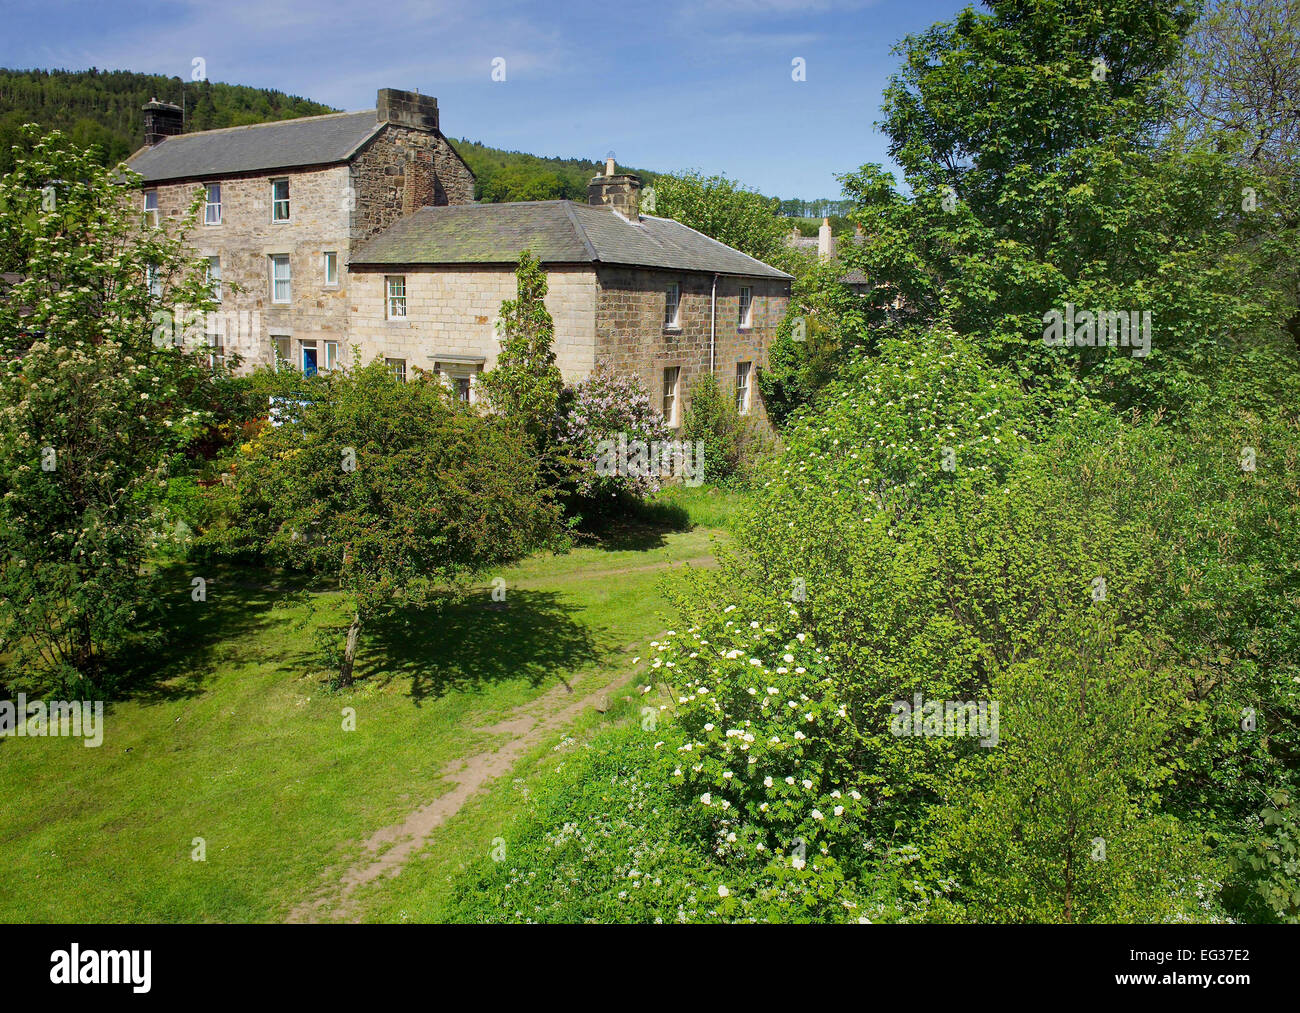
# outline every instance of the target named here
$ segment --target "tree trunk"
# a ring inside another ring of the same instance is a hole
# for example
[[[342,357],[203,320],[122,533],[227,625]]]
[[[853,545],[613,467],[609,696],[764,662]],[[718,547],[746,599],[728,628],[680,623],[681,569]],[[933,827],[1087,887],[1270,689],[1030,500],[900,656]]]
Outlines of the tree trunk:
[[[359,612],[356,612],[348,631],[343,659],[340,669],[339,677],[340,685],[347,686],[352,684],[353,669],[357,644],[361,627],[361,618]]]

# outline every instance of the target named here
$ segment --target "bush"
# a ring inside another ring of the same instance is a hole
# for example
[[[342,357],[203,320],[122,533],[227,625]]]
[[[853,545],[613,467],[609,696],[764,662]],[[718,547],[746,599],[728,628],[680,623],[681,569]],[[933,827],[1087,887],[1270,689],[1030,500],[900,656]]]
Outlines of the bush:
[[[638,499],[660,490],[660,478],[656,475],[603,475],[597,472],[595,465],[600,456],[600,443],[625,437],[627,441],[662,442],[671,439],[671,434],[659,412],[654,409],[649,396],[639,378],[628,374],[619,374],[601,367],[573,389],[559,440],[561,448],[581,465],[574,480],[575,511],[590,515],[606,513],[630,499]]]
[[[1294,409],[1188,417],[1177,429],[1159,417],[1120,419],[1080,399],[1074,410],[1045,420],[1009,375],[942,334],[907,344],[891,342],[790,426],[787,449],[737,527],[737,548],[717,573],[693,573],[673,591],[688,631],[659,656],[655,672],[674,687],[682,736],[682,806],[711,794],[713,825],[775,849],[797,836],[822,846],[851,879],[878,875],[862,856],[915,849],[889,910],[902,917],[982,920],[1172,920],[1221,918],[1217,895],[1224,871],[1203,841],[1238,834],[1262,786],[1295,782],[1300,625],[1286,603],[1300,571]],[[988,750],[967,736],[899,737],[889,727],[894,706],[920,693],[925,700],[1000,703],[1005,741]],[[1269,466],[1244,469],[1243,446]],[[1093,859],[1096,837],[1107,841],[1105,865]]]
[[[704,373],[697,379],[691,390],[690,405],[683,421],[682,439],[697,445],[703,445],[704,481],[719,483],[731,478],[741,464],[744,421],[740,415],[735,400],[720,388],[715,376],[711,373]]]

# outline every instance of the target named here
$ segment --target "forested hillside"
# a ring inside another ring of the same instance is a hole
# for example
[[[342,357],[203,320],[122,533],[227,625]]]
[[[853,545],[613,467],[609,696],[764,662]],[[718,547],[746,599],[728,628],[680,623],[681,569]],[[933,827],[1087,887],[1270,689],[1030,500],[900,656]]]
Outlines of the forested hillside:
[[[585,200],[587,183],[597,172],[603,172],[603,161],[539,156],[516,151],[505,151],[463,138],[455,142],[455,146],[477,177],[476,198],[486,202],[498,202],[559,199]],[[653,183],[655,173],[642,169],[631,169],[621,165],[618,170],[633,172],[641,176],[646,186]]]
[[[143,145],[143,116],[140,108],[152,98],[185,105],[187,131],[212,129],[333,112],[330,106],[273,90],[125,71],[61,71],[0,69],[0,174],[13,168],[13,145],[20,143],[20,126],[34,121],[49,129],[63,130],[80,146],[99,145],[105,161],[113,164]]]
[[[99,145],[105,164],[115,164],[143,145],[143,105],[153,97],[185,106],[187,132],[337,112],[327,105],[275,90],[125,71],[0,70],[0,175],[13,168],[13,145],[22,144],[20,127],[31,121],[67,133],[79,146]],[[453,143],[477,176],[476,199],[487,202],[564,199],[585,200],[588,180],[603,169],[603,160],[543,156],[495,148],[463,137]],[[648,187],[653,184],[656,172],[619,165],[621,170],[638,173]],[[795,209],[811,207],[808,201],[783,201]],[[816,202],[818,214],[828,202]]]

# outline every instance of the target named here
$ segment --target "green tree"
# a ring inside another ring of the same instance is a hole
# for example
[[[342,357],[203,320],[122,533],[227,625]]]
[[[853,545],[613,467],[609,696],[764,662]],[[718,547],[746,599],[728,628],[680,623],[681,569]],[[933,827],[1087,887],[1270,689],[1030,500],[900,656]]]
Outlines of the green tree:
[[[141,227],[130,174],[122,178],[56,132],[38,140],[34,128],[27,132],[30,151],[0,183],[0,245],[18,255],[25,274],[0,305],[0,526],[0,656],[7,656],[7,671],[100,693],[111,690],[122,651],[150,627],[145,618],[160,599],[144,567],[151,545],[166,525],[160,502],[167,477],[211,418],[214,375],[186,333],[194,314],[211,308],[201,265],[188,257],[184,238],[197,222],[197,200],[176,234]]]
[[[987,14],[969,10],[899,44],[903,65],[886,90],[883,125],[909,192],[904,196],[877,165],[844,176],[845,190],[858,204],[852,217],[868,230],[863,244],[843,246],[844,259],[881,284],[867,295],[873,326],[889,326],[891,305],[901,296],[904,320],[949,323],[1029,382],[1056,385],[1077,376],[1112,401],[1150,405],[1178,403],[1207,363],[1220,356],[1255,356],[1261,373],[1270,372],[1283,355],[1279,323],[1288,312],[1290,295],[1276,284],[1276,265],[1287,245],[1275,234],[1260,242],[1261,225],[1242,203],[1253,171],[1212,150],[1182,151],[1159,146],[1170,108],[1163,76],[1173,65],[1194,12],[1175,1],[1121,0],[1103,5],[1065,0],[1032,5],[992,0]],[[1047,347],[1044,316],[1069,304],[1082,310],[1150,310],[1153,322],[1149,356],[1110,347]]]
[[[560,404],[564,386],[553,349],[554,323],[544,301],[547,291],[547,279],[538,259],[525,249],[520,255],[516,270],[517,297],[502,303],[497,325],[501,348],[495,367],[483,375],[480,381],[491,407],[523,427],[539,451],[546,451],[554,441],[560,419]]]
[[[785,243],[790,227],[778,215],[778,203],[722,175],[704,176],[696,171],[659,175],[655,181],[655,215],[670,218],[766,263],[781,267],[789,253]]]
[[[540,474],[537,458],[521,429],[458,402],[434,376],[420,372],[409,383],[398,382],[379,360],[352,371],[336,371],[309,380],[292,371],[264,372],[260,379],[284,412],[280,425],[266,425],[236,459],[231,489],[217,494],[228,500],[225,520],[204,535],[205,542],[223,553],[259,552],[274,562],[335,577],[348,596],[350,618],[338,676],[339,684],[350,685],[362,630],[376,618],[410,606],[438,605],[462,595],[471,578],[542,548],[563,546],[559,508]]]
[[[744,439],[743,424],[734,395],[722,389],[713,373],[705,373],[698,378],[691,389],[690,407],[683,420],[682,439],[704,447],[704,480],[716,483],[730,478],[740,466]]]

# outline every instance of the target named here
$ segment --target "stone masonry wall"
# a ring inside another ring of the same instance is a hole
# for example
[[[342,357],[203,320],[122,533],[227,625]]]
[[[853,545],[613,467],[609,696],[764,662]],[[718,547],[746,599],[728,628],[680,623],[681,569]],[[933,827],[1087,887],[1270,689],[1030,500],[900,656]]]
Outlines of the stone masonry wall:
[[[356,205],[352,223],[352,248],[373,237],[406,214],[422,206],[473,203],[475,179],[443,135],[390,124],[385,131],[371,142],[353,161],[351,179]]]
[[[349,342],[349,254],[357,242],[374,235],[416,207],[428,204],[466,203],[473,200],[473,176],[440,134],[390,124],[350,165],[148,186],[157,192],[160,222],[175,229],[194,195],[209,182],[221,183],[222,192],[221,224],[204,225],[202,213],[190,240],[197,257],[220,257],[223,295],[221,312],[231,324],[224,339],[225,352],[241,354],[245,370],[274,362],[275,337],[288,338],[289,360],[300,365],[302,343],[315,342],[323,365],[325,341],[337,341],[340,355]],[[290,256],[292,302],[285,306],[271,301],[271,255]],[[271,218],[271,182],[282,177],[290,181],[290,221],[274,223]],[[326,285],[324,253],[337,253],[337,284]],[[233,321],[247,319],[255,333],[234,333]]]
[[[663,405],[665,367],[680,366],[678,424],[689,407],[690,391],[696,379],[709,370],[710,299],[713,275],[647,269],[600,267],[596,308],[597,364],[641,377],[656,409]],[[789,300],[788,281],[718,276],[715,345],[715,368],[720,388],[734,397],[737,362],[751,362],[749,413],[766,423],[766,414],[755,384],[758,371],[767,366],[767,355]],[[671,282],[678,282],[681,292],[678,329],[664,327],[666,292]],[[742,285],[753,288],[751,327],[739,327],[739,298]]]
[[[297,357],[301,341],[344,340],[348,325],[346,261],[348,254],[350,212],[346,200],[348,167],[337,166],[313,170],[289,170],[272,174],[219,180],[222,204],[220,225],[204,225],[202,213],[190,239],[196,256],[220,258],[222,288],[221,314],[246,313],[254,333],[225,335],[226,354],[237,352],[245,359],[245,368],[274,361],[272,335],[290,336],[293,356]],[[201,183],[189,182],[156,186],[160,219],[165,226],[176,227]],[[287,305],[271,303],[271,255],[286,254],[290,259],[292,301]],[[290,219],[286,222],[272,222],[271,181],[287,177],[290,185]],[[338,284],[326,286],[324,252],[338,254]]]
[[[367,269],[354,270],[351,280],[352,325],[350,343],[359,346],[363,363],[379,357],[405,360],[408,376],[415,367],[432,370],[439,355],[483,357],[485,370],[493,367],[500,346],[493,328],[502,302],[518,294],[513,268],[427,268]],[[591,372],[595,359],[596,277],[591,267],[555,268],[547,270],[548,290],[545,303],[554,320],[556,361],[567,383],[575,382]],[[386,320],[386,276],[399,274],[406,280],[407,312],[405,319]]]

